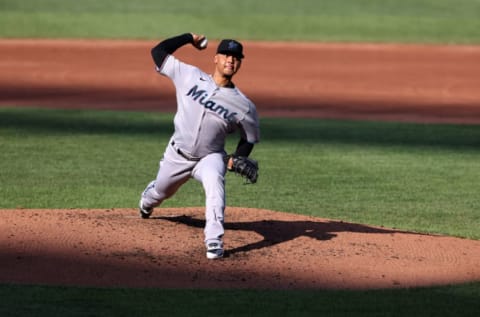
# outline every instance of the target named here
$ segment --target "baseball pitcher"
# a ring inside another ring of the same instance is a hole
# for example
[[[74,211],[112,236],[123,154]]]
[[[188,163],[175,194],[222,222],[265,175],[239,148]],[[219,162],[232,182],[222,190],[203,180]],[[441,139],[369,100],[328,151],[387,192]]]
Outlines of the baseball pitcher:
[[[202,184],[206,198],[204,240],[206,247],[206,255],[209,260],[224,257],[224,245],[225,175],[227,170],[240,174],[250,182],[255,183],[257,179],[258,165],[256,161],[249,158],[254,146],[259,140],[259,121],[255,106],[233,83],[232,78],[239,70],[244,57],[242,44],[232,39],[221,40],[213,60],[214,65],[212,74],[208,74],[196,67],[178,60],[173,54],[180,47],[189,44],[200,50],[206,48],[207,41],[205,36],[192,33],[188,33],[163,40],[151,50],[157,72],[171,79],[176,89],[177,109],[174,119],[174,132],[167,145],[160,163],[156,179],[150,182],[142,194],[139,205],[141,218],[150,218],[154,208],[173,195],[182,184],[193,178]],[[228,156],[224,148],[226,135],[239,131],[240,139],[234,153]]]

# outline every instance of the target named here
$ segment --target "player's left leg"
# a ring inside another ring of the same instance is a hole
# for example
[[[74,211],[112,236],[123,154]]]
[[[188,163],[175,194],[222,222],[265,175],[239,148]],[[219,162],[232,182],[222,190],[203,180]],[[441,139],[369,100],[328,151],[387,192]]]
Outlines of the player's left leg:
[[[206,222],[204,230],[205,239],[206,248],[212,252],[207,252],[207,257],[212,258],[223,257],[223,248],[224,222],[225,198],[225,176],[226,170],[222,154],[218,153],[213,153],[203,158],[195,167],[192,174],[194,178],[202,183],[205,193],[206,201],[205,218]]]

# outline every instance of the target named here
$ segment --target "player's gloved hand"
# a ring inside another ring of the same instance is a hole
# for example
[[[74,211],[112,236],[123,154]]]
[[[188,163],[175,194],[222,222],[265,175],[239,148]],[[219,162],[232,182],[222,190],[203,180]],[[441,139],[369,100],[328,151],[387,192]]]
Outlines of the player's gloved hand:
[[[225,162],[227,166],[227,170],[235,173],[243,177],[248,182],[252,183],[256,183],[258,176],[258,171],[259,169],[257,161],[250,158],[241,156],[227,155],[225,158]]]

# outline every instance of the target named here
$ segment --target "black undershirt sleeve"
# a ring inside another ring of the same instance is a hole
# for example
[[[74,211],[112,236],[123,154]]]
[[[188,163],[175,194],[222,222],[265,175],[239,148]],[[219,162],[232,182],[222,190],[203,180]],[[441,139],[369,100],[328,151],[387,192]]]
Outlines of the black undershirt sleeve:
[[[248,142],[245,139],[241,138],[237,146],[234,156],[239,156],[248,157],[252,151],[254,146],[254,144]]]
[[[189,43],[193,43],[193,37],[189,32],[184,34],[167,39],[161,42],[153,48],[152,47],[151,54],[153,59],[157,67],[161,67],[165,59],[168,55],[172,54],[179,48],[184,45]]]

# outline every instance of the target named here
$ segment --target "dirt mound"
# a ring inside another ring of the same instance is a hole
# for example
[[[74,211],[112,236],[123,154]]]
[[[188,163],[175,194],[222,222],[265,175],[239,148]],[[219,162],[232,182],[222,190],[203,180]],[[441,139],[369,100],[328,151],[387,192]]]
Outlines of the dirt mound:
[[[203,207],[183,209],[157,209],[153,218],[146,220],[140,219],[135,209],[59,210],[35,210],[29,209],[3,210],[0,226],[0,260],[2,264],[0,283],[13,283],[90,286],[103,287],[215,288],[296,289],[355,289],[392,288],[448,284],[480,280],[480,242],[448,237],[426,235],[264,210],[227,207],[226,242],[226,258],[219,260],[206,260],[203,242]]]

